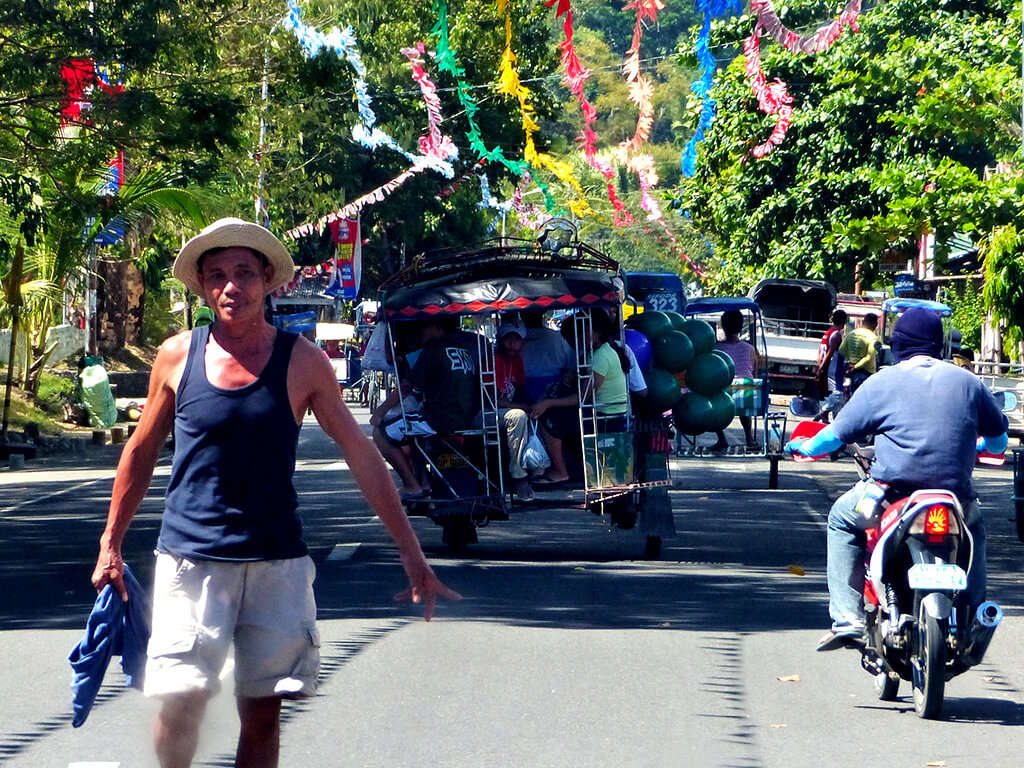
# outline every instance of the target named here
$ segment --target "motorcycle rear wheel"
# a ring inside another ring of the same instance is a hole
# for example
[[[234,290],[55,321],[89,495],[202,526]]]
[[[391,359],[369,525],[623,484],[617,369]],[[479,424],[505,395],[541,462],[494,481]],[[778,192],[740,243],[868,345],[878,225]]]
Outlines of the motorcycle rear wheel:
[[[939,717],[943,704],[945,681],[947,623],[928,614],[922,606],[916,631],[918,632],[915,663],[913,665],[913,694],[915,711],[922,719],[935,719]]]

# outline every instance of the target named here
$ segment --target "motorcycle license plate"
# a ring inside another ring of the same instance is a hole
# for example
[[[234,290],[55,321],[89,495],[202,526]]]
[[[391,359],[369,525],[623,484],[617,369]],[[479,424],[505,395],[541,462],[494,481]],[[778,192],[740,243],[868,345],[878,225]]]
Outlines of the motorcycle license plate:
[[[959,591],[965,589],[967,584],[967,576],[963,569],[954,564],[914,564],[908,572],[909,585],[911,589],[920,590],[942,590]]]

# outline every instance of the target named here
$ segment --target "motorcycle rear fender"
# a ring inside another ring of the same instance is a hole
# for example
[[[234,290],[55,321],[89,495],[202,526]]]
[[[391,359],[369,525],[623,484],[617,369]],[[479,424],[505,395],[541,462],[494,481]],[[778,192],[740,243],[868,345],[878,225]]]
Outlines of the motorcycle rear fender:
[[[915,492],[903,502],[895,502],[893,506],[900,505],[898,523],[892,522],[887,527],[882,529],[868,561],[867,577],[871,582],[876,594],[880,597],[886,594],[883,579],[885,565],[894,551],[904,543],[911,521],[927,507],[934,503],[945,503],[952,507],[959,523],[961,532],[960,547],[966,545],[968,554],[968,573],[973,559],[973,537],[967,527],[962,509],[956,496],[942,489],[926,489]]]
[[[924,597],[921,604],[924,611],[927,615],[937,620],[948,620],[952,613],[953,603],[949,596],[943,593],[935,592],[931,592]]]

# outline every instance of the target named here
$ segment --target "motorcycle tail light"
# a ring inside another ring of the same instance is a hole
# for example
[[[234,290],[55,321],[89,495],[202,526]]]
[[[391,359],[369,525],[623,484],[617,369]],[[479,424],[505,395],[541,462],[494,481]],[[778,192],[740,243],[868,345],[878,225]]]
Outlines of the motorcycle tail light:
[[[960,533],[959,525],[955,516],[947,506],[938,504],[927,507],[918,514],[912,524],[910,530],[910,534],[923,534],[931,541],[939,541],[946,536]]]

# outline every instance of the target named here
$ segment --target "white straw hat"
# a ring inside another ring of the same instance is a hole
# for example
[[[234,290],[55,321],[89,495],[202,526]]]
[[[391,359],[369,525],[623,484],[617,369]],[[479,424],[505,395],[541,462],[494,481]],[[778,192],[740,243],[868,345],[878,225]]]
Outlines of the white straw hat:
[[[180,280],[195,294],[203,295],[197,265],[199,257],[207,251],[220,248],[243,247],[258,251],[266,257],[273,270],[273,276],[268,287],[268,294],[289,283],[294,277],[295,265],[287,249],[275,235],[260,225],[237,218],[222,218],[207,226],[183,246],[176,259],[173,268],[173,276]]]

